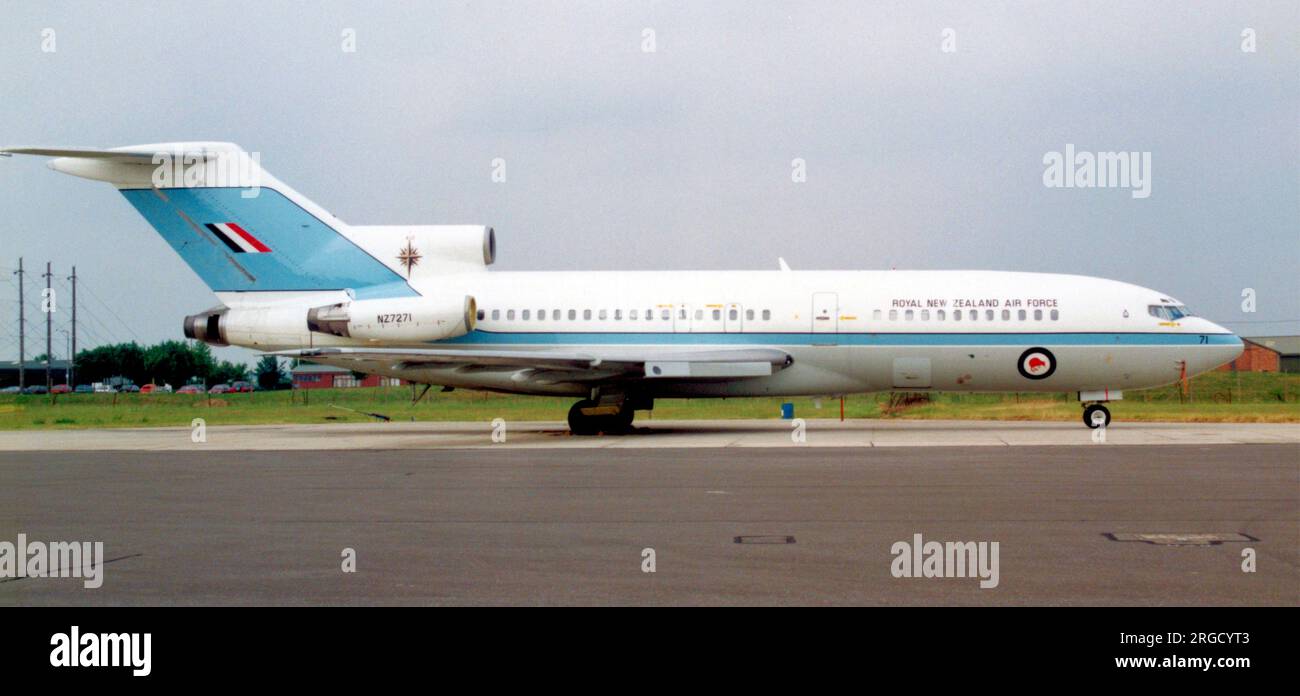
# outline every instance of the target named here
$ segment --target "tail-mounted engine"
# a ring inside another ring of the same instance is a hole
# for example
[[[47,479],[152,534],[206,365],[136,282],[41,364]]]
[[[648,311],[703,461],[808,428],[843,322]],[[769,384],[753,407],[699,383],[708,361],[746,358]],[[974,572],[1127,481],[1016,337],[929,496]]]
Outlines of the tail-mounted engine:
[[[307,324],[310,331],[348,338],[379,342],[429,342],[457,337],[473,331],[476,321],[477,307],[473,296],[464,296],[459,298],[437,299],[426,297],[353,301],[327,305],[310,309],[307,314]]]
[[[229,345],[226,330],[226,320],[227,310],[223,308],[219,310],[214,310],[185,317],[183,331],[186,338],[201,341],[216,346],[224,346]]]

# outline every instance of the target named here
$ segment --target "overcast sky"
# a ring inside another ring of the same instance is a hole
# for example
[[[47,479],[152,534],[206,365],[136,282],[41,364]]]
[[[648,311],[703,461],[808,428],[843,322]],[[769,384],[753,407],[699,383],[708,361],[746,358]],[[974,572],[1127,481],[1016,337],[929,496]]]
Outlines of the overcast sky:
[[[401,3],[4,3],[0,8],[0,144],[113,146],[174,140],[230,140],[259,153],[266,169],[351,224],[491,224],[498,230],[498,270],[601,269],[768,269],[782,256],[797,269],[989,269],[1084,273],[1156,287],[1243,334],[1300,333],[1300,2],[1007,3],[515,2]],[[181,317],[214,305],[212,294],[113,188],[52,173],[39,158],[0,159],[1,261],[11,269],[22,255],[30,270],[52,260],[60,277],[75,263],[88,291],[82,341],[179,338]],[[1127,189],[1045,187],[1044,156],[1070,144],[1078,150],[1151,152],[1151,197],[1135,199]],[[16,358],[16,287],[0,281],[0,358]],[[1242,312],[1244,288],[1254,288],[1258,312]],[[491,181],[494,158],[506,162],[506,183]],[[791,181],[795,158],[806,161],[806,182]],[[1245,29],[1254,30],[1254,52],[1243,51]],[[345,30],[355,31],[355,52],[344,51]]]

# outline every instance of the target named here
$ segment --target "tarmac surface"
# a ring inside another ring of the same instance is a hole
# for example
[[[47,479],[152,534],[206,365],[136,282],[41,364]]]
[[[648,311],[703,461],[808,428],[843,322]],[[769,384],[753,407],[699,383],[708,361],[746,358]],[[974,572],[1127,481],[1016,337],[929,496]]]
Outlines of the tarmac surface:
[[[286,450],[484,448],[682,448],[755,447],[1026,446],[1098,444],[1099,435],[1079,422],[1019,422],[955,420],[835,420],[809,419],[803,422],[803,438],[796,437],[794,420],[723,420],[673,421],[638,419],[634,433],[620,436],[574,437],[562,422],[384,422],[296,425],[209,426],[200,434],[191,427],[0,431],[0,452],[30,450]],[[1212,444],[1300,444],[1300,424],[1210,423],[1154,423],[1116,422],[1106,429],[1105,443],[1129,445]]]
[[[0,459],[0,541],[103,541],[103,586],[88,590],[78,578],[0,578],[0,605],[511,604],[867,604],[1297,605],[1300,599],[1300,449],[1293,428],[1265,429],[1250,437],[1281,439],[1271,444],[1115,445],[1124,426],[1111,427],[1107,444],[1046,446],[1029,443],[1038,428],[1003,423],[991,434],[979,429],[949,438],[996,438],[1025,446],[799,447],[655,447],[600,444],[658,439],[535,436],[583,445],[573,448],[392,449],[159,452],[137,451],[8,451]],[[913,542],[918,533],[928,542],[998,542],[997,586],[981,590],[979,577],[894,577],[896,542]],[[1240,437],[1218,428],[1179,426],[1180,439]],[[746,440],[748,429],[694,432],[694,438]],[[344,549],[355,550],[356,573],[342,572]],[[827,434],[809,423],[808,445]],[[763,438],[780,440],[784,429],[761,429]],[[225,438],[215,427],[208,432],[210,445]]]

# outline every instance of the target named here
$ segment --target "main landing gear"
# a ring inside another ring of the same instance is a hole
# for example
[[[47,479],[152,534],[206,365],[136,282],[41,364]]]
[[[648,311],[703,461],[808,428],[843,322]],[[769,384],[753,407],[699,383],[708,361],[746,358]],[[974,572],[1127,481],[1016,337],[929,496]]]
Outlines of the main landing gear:
[[[593,394],[593,398],[580,401],[573,405],[568,414],[568,424],[573,435],[586,436],[601,434],[619,434],[631,431],[635,410],[648,410],[653,408],[653,401],[649,399],[637,399],[623,395],[605,395]]]
[[[1111,420],[1111,415],[1108,409],[1103,404],[1093,404],[1086,406],[1083,412],[1083,421],[1086,426],[1092,429],[1108,427]]]

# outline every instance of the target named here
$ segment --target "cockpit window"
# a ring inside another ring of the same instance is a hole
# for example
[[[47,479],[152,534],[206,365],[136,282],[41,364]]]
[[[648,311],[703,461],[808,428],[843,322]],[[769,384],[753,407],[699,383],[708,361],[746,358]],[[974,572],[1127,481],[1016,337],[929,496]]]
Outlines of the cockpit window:
[[[1148,310],[1149,314],[1154,317],[1169,321],[1173,321],[1193,315],[1185,305],[1170,305],[1149,305]]]

